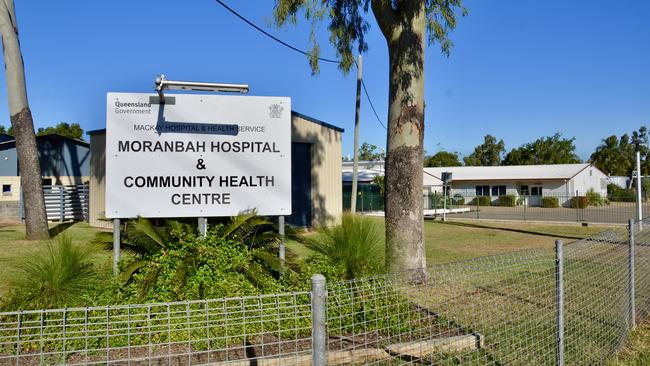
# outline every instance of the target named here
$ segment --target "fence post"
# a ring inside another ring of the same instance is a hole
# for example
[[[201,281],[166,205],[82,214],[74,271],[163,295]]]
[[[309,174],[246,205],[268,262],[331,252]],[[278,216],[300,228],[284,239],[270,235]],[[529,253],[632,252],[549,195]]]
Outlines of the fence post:
[[[628,275],[629,297],[629,313],[631,328],[635,328],[636,324],[635,294],[635,243],[634,220],[630,219],[628,222],[629,248],[628,263]]]
[[[476,196],[474,200],[475,200],[476,204],[476,207],[477,219],[480,219],[479,201],[479,196]]]
[[[528,203],[526,198],[524,198],[523,207],[523,217],[524,221],[526,221],[526,217],[527,203]]]
[[[556,280],[556,320],[557,324],[556,353],[556,365],[560,366],[564,366],[564,281],[563,277],[564,271],[563,244],[563,240],[555,240],[556,266],[555,265]]]
[[[327,334],[326,327],[326,308],[327,298],[326,281],[325,277],[319,274],[314,274],[311,279],[312,284],[311,292],[312,314],[312,366],[326,366],[326,361]]]
[[[578,222],[580,221],[579,216],[580,204],[580,200],[578,194],[578,190],[576,190],[574,199],[576,208],[576,222]]]

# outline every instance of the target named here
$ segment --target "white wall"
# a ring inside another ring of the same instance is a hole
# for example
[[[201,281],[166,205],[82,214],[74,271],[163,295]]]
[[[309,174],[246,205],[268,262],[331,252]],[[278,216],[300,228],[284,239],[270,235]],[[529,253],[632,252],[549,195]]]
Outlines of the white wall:
[[[572,179],[573,183],[573,194],[577,190],[580,195],[584,195],[588,191],[591,189],[601,194],[601,196],[607,196],[607,176],[598,169],[591,166],[586,169],[582,171]]]

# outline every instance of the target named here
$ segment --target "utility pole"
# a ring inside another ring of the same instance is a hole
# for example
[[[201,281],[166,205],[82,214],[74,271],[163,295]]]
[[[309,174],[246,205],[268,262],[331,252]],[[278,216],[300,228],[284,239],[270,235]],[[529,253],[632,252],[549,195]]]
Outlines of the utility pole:
[[[641,229],[642,221],[643,217],[642,212],[642,187],[641,172],[640,151],[640,147],[638,142],[636,145],[636,175],[637,197],[637,220],[639,224],[639,229]]]
[[[357,78],[356,99],[355,125],[354,136],[354,147],[353,170],[353,174],[351,198],[351,202],[350,209],[352,214],[356,213],[356,200],[357,196],[358,174],[359,146],[359,133],[360,111],[361,90],[362,76],[362,56],[359,54],[357,64],[358,74]]]

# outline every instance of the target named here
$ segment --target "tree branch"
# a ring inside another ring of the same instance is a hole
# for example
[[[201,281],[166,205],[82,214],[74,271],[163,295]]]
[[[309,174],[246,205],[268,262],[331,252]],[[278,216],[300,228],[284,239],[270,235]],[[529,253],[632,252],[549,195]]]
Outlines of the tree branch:
[[[396,12],[392,7],[391,0],[372,0],[371,4],[374,16],[382,32],[387,40],[391,40],[394,25],[396,20]]]

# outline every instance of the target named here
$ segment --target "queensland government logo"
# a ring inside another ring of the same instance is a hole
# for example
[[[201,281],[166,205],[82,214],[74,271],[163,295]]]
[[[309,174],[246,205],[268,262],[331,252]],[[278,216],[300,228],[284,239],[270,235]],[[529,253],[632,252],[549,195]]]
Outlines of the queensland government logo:
[[[272,118],[281,118],[284,107],[283,107],[279,104],[273,104],[269,106],[269,117]]]

